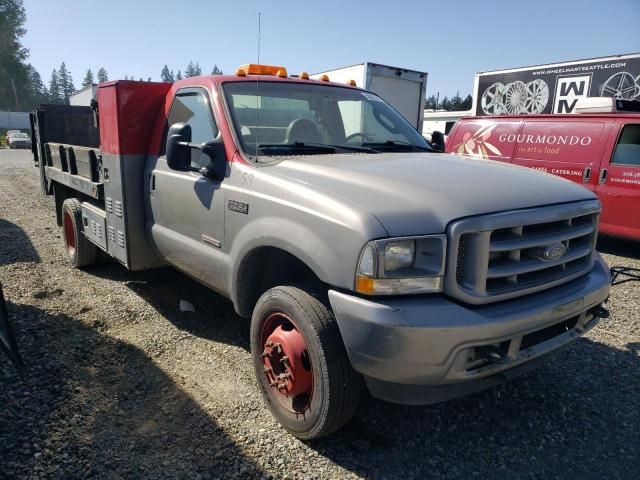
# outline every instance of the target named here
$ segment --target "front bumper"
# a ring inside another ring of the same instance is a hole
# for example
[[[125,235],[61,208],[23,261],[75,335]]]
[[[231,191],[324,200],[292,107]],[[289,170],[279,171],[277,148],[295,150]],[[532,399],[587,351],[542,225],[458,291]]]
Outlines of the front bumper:
[[[329,291],[329,299],[353,368],[363,374],[372,395],[384,400],[405,404],[424,404],[442,401],[486,388],[516,376],[547,359],[594,326],[599,320],[596,308],[608,298],[610,287],[610,273],[604,261],[597,253],[595,266],[589,274],[552,289],[512,300],[473,307],[456,303],[442,296],[427,296],[386,299],[365,299],[333,290]],[[486,355],[487,349],[500,352],[501,358]]]

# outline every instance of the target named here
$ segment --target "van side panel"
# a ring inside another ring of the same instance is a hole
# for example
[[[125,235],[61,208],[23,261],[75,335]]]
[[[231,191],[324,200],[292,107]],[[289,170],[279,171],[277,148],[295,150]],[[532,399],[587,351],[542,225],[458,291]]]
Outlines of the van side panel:
[[[535,119],[530,121],[525,121],[523,128],[516,138],[517,143],[514,154],[513,163],[550,173],[584,185],[592,190],[594,184],[590,181],[597,172],[600,159],[597,155],[602,139],[605,128],[605,121],[574,122],[561,119],[544,120]]]
[[[481,158],[506,162],[510,162],[514,151],[516,138],[522,122],[518,120],[484,119],[461,119],[455,128],[452,137],[447,142],[446,149],[447,153],[454,153]]]
[[[640,240],[640,118],[635,122],[618,121],[615,129],[611,132],[609,145],[602,161],[601,168],[603,172],[599,177],[596,191],[603,205],[603,209],[600,220],[600,231],[607,234],[632,238]]]

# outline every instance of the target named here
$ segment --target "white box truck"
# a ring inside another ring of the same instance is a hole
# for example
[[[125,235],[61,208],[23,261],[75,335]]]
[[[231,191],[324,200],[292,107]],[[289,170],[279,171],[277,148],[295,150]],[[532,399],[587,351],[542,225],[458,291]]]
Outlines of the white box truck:
[[[413,70],[368,62],[316,73],[309,76],[313,79],[320,79],[323,75],[327,75],[330,81],[338,83],[345,83],[351,80],[355,80],[356,86],[377,94],[389,103],[413,125],[420,131],[422,131],[427,78],[428,73]]]

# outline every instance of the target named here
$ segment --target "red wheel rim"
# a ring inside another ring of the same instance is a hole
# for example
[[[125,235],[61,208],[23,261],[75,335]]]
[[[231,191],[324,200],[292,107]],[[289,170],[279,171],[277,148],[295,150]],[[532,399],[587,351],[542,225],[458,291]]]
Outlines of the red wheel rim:
[[[64,233],[64,237],[67,250],[69,256],[72,257],[74,256],[76,248],[76,243],[75,232],[71,215],[67,212],[65,212],[63,220]]]
[[[305,340],[295,323],[286,314],[279,312],[270,314],[263,323],[261,334],[261,344],[263,349],[261,355],[263,370],[267,384],[278,401],[289,411],[296,414],[304,413],[309,407],[313,393],[313,371],[310,357]]]

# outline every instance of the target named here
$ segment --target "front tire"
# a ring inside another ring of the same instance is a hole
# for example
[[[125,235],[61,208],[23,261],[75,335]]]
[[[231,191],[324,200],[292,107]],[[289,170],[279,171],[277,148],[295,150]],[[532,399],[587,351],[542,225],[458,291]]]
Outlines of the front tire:
[[[300,288],[289,286],[281,286],[270,289],[261,296],[253,312],[251,323],[251,350],[258,382],[264,399],[272,413],[288,432],[301,439],[313,439],[327,435],[337,430],[350,420],[357,406],[361,385],[361,378],[352,368],[332,312],[324,303]]]
[[[66,257],[73,267],[78,268],[90,265],[95,263],[98,251],[97,247],[86,238],[82,231],[82,213],[80,201],[74,198],[69,198],[64,201],[62,207],[62,215],[63,223],[62,228]]]

